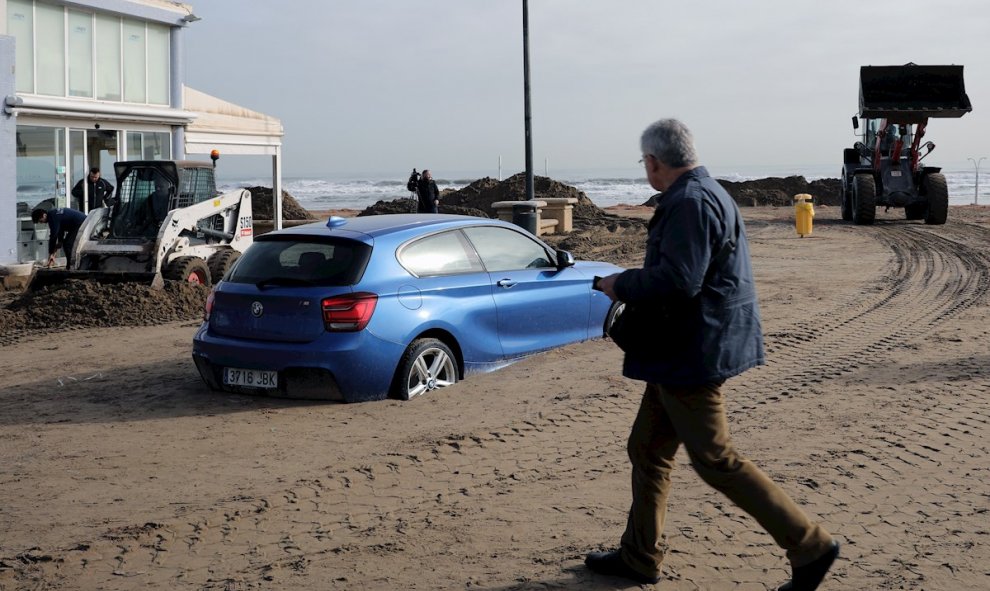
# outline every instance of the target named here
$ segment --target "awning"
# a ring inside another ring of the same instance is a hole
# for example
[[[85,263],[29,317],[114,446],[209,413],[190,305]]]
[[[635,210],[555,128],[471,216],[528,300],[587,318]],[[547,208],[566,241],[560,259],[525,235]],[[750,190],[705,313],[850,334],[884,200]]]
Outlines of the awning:
[[[187,154],[208,154],[215,148],[226,154],[278,155],[282,142],[283,128],[280,120],[262,113],[256,112],[185,86],[183,110],[195,114],[194,120],[185,127],[185,150]]]

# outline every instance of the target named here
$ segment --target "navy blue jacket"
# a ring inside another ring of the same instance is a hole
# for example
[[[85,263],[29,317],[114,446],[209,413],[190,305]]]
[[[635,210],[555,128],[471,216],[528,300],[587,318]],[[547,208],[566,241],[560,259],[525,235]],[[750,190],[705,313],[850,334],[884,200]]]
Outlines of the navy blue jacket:
[[[649,228],[644,268],[623,271],[613,287],[619,300],[635,305],[664,307],[667,311],[666,328],[656,335],[657,351],[642,355],[626,354],[623,367],[623,376],[652,383],[684,386],[721,382],[765,361],[760,318],[748,247],[740,213],[734,201],[703,166],[682,174],[661,196]],[[735,248],[725,245],[734,239]]]
[[[76,234],[86,218],[86,214],[70,208],[55,208],[47,210],[47,224],[49,227],[49,254],[55,253],[60,245],[65,241],[67,252],[71,245],[67,239],[71,237],[74,240]]]

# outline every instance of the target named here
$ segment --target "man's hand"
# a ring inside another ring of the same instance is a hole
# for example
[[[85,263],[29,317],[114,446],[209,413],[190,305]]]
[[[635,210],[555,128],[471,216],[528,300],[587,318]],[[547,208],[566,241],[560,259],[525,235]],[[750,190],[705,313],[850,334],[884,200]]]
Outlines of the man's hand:
[[[598,283],[598,288],[604,293],[613,301],[618,300],[614,290],[614,286],[619,274],[613,274],[606,277],[601,278]]]

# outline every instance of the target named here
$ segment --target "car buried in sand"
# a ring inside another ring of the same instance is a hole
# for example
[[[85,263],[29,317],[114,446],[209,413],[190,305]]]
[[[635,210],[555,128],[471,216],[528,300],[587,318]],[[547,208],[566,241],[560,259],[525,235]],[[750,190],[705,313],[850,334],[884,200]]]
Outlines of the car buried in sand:
[[[205,320],[193,339],[193,358],[203,380],[214,390],[352,402],[388,398],[407,399],[456,382],[472,374],[491,371],[540,352],[602,336],[622,307],[591,287],[593,278],[622,271],[620,267],[604,262],[575,261],[570,253],[552,248],[520,227],[502,221],[466,216],[435,214],[402,214],[331,219],[260,235],[209,295]]]

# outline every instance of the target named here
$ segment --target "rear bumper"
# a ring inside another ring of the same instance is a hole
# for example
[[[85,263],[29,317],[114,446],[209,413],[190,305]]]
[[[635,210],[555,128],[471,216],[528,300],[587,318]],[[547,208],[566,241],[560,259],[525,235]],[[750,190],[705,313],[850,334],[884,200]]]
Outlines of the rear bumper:
[[[211,334],[204,323],[193,338],[193,359],[203,380],[213,389],[234,392],[350,402],[373,400],[386,398],[398,362],[403,352],[402,346],[377,339],[366,332],[350,335],[327,334],[311,343],[286,343],[222,337]],[[278,371],[278,389],[264,389],[226,386],[222,384],[223,367]],[[333,337],[346,336],[340,340]]]

